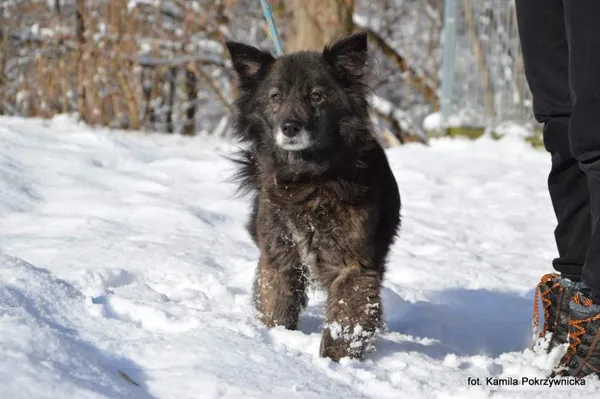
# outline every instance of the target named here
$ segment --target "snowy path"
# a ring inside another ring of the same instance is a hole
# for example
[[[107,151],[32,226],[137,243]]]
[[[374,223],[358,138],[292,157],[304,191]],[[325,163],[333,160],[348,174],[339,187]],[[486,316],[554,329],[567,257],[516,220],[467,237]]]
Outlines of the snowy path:
[[[232,166],[219,155],[231,150],[227,145],[174,137],[94,131],[62,119],[47,122],[5,118],[0,119],[0,398],[337,398],[523,398],[542,395],[546,398],[580,397],[600,390],[600,382],[591,380],[585,387],[468,387],[467,377],[544,377],[558,354],[547,356],[530,351],[532,289],[554,255],[552,232],[554,220],[545,187],[548,157],[518,140],[436,141],[429,147],[411,145],[388,151],[404,202],[402,236],[393,249],[385,282],[384,303],[389,329],[378,342],[378,351],[363,362],[344,361],[339,364],[317,357],[324,296],[312,291],[310,306],[301,319],[301,331],[266,330],[254,319],[249,301],[257,251],[243,229],[247,212],[246,200],[232,197],[234,186],[226,182]]]

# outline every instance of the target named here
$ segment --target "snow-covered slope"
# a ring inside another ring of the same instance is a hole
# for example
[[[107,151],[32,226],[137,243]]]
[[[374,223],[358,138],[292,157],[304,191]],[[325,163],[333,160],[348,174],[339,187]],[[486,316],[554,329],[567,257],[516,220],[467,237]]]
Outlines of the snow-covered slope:
[[[552,236],[554,220],[545,187],[549,158],[513,137],[497,142],[484,138],[478,141],[437,140],[430,147],[410,145],[388,151],[403,197],[403,231],[391,254],[383,299],[389,330],[379,338],[378,349],[363,362],[344,360],[339,364],[318,357],[324,294],[311,291],[309,308],[301,317],[300,331],[267,330],[254,319],[249,296],[257,252],[243,228],[247,213],[247,200],[233,197],[235,187],[226,181],[233,169],[222,156],[232,150],[230,145],[198,139],[91,130],[65,119],[45,121],[0,118],[0,398],[403,398],[569,397],[582,397],[600,389],[599,381],[588,381],[586,387],[486,386],[485,377],[544,377],[561,353],[548,356],[530,351],[533,288],[541,275],[549,270],[554,251]],[[482,386],[468,386],[468,377],[481,378]]]

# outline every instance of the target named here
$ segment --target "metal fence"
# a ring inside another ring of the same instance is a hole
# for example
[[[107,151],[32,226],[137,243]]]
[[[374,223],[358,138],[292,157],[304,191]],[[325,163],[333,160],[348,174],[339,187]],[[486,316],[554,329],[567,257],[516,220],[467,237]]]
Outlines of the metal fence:
[[[526,124],[533,122],[531,108],[531,95],[525,78],[517,27],[514,0],[445,0],[444,15],[441,105],[442,120],[446,126],[480,126],[489,127],[505,121],[513,121]]]

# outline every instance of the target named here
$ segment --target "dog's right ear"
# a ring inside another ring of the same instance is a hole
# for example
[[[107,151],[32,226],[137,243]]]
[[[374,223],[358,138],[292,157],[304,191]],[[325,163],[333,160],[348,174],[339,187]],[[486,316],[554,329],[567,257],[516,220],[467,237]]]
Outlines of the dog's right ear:
[[[227,41],[226,46],[231,56],[232,62],[242,85],[247,86],[260,80],[268,69],[275,59],[270,53],[260,50],[252,46],[237,42]]]

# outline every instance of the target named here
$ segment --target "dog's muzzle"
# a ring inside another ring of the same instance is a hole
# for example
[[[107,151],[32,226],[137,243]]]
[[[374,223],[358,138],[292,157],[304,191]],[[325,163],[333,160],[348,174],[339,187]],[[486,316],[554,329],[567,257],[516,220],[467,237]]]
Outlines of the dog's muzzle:
[[[276,132],[275,137],[276,144],[286,151],[300,151],[309,148],[312,144],[312,142],[309,133],[303,128],[301,124],[295,121],[285,121],[282,125]]]

